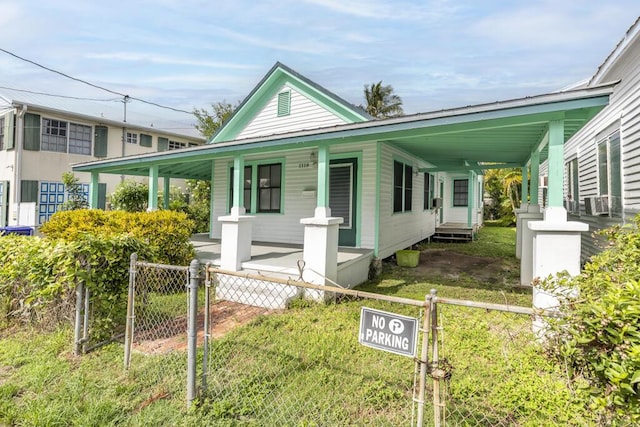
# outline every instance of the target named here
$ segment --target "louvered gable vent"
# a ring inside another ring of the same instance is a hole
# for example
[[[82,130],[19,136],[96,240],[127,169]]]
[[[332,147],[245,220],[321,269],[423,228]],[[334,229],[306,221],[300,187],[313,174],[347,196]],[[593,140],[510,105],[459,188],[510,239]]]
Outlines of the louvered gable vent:
[[[288,89],[287,91],[283,91],[278,94],[278,104],[277,113],[278,117],[290,115],[290,107],[291,93]]]

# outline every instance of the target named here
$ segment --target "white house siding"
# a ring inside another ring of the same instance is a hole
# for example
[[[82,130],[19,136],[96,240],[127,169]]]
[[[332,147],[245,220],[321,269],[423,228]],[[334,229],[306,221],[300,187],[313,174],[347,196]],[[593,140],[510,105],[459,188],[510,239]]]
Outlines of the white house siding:
[[[284,201],[282,213],[249,213],[255,217],[252,228],[252,240],[257,241],[294,244],[302,244],[304,235],[304,229],[299,219],[313,217],[317,201],[315,193],[317,186],[317,167],[309,163],[311,150],[294,151],[273,153],[267,156],[245,156],[245,163],[262,160],[283,159],[284,183],[283,193]],[[213,234],[213,238],[220,238],[221,225],[218,217],[228,215],[229,209],[230,168],[233,162],[233,158],[224,158],[215,161],[214,194],[214,210],[213,215],[215,219]],[[312,193],[305,193],[306,189]]]
[[[252,230],[252,240],[259,241],[294,244],[303,244],[304,228],[299,219],[313,217],[317,202],[317,166],[310,163],[311,152],[318,150],[314,148],[301,150],[273,153],[269,155],[245,156],[245,163],[274,159],[280,160],[284,159],[284,204],[282,213],[249,213],[255,217]],[[361,204],[358,208],[361,215],[359,234],[360,238],[360,247],[373,249],[375,238],[375,219],[373,214],[375,205],[376,152],[375,143],[334,146],[330,148],[330,156],[360,157],[362,161],[358,164],[358,181],[360,186]],[[216,160],[213,185],[214,193],[213,215],[215,219],[212,236],[220,239],[221,225],[218,218],[229,213],[229,172],[233,159],[229,157]]]
[[[596,231],[625,221],[640,212],[640,68],[638,60],[640,56],[640,39],[636,39],[635,44],[622,56],[618,58],[617,62],[597,83],[620,79],[621,81],[611,96],[609,105],[565,144],[564,157],[565,162],[577,157],[579,165],[579,183],[580,215],[570,215],[570,220],[578,220],[589,224],[589,230],[582,235],[582,259],[586,259],[600,250],[596,239],[591,235]],[[612,218],[604,216],[587,216],[584,207],[584,197],[598,196],[597,142],[617,129],[620,129],[622,160],[623,218]],[[565,195],[567,190],[565,184]]]
[[[385,258],[394,254],[396,250],[408,247],[429,237],[434,234],[436,221],[435,211],[423,209],[424,174],[419,173],[413,177],[412,208],[411,212],[393,213],[393,165],[394,159],[403,160],[413,165],[414,171],[421,167],[430,166],[421,161],[393,148],[387,144],[383,144],[381,150],[380,214],[379,241],[378,257]]]
[[[291,90],[290,115],[278,117],[277,113],[278,99],[277,93],[253,119],[244,128],[235,139],[240,139],[277,134],[301,130],[313,129],[326,126],[345,124],[345,121],[311,100],[291,87],[285,85],[278,92],[285,90]]]
[[[457,179],[469,179],[469,173],[461,174],[441,173],[440,176],[444,183],[444,194],[439,197],[443,197],[443,209],[444,213],[443,218],[443,223],[462,223],[466,224],[468,221],[468,207],[453,207],[453,181]],[[482,189],[483,176],[475,176],[473,200],[473,211],[472,220],[473,224],[482,225],[482,211],[483,205],[481,187]]]

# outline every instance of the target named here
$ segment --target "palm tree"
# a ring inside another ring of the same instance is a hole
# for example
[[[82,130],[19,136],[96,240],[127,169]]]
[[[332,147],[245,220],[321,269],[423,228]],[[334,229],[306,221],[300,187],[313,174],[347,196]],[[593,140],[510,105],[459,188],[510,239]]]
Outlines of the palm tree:
[[[511,206],[512,210],[518,208],[520,205],[520,199],[522,180],[521,170],[515,168],[504,170],[505,173],[503,177],[503,192],[508,196]]]
[[[382,86],[382,80],[377,83],[373,83],[369,86],[365,84],[364,89],[365,100],[367,104],[364,108],[367,112],[367,113],[376,118],[383,118],[399,116],[403,114],[401,97],[393,93],[393,87],[389,85]]]

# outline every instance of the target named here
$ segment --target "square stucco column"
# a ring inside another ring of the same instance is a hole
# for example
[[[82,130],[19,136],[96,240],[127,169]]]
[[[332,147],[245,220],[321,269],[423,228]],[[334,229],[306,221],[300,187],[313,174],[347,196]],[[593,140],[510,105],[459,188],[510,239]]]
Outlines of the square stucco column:
[[[574,221],[567,221],[567,214],[565,209],[561,207],[550,207],[545,210],[543,221],[532,221],[527,225],[533,234],[533,265],[532,272],[533,278],[543,278],[566,270],[570,275],[576,275],[580,273],[581,238],[581,233],[588,230],[588,224]],[[552,295],[534,287],[533,294],[533,305],[537,308],[549,308],[558,305],[557,299]]]
[[[519,259],[521,258],[522,244],[522,223],[521,214],[528,213],[528,205],[524,204],[519,208],[513,210],[516,217],[516,258]]]
[[[529,222],[535,221],[539,221],[543,219],[543,215],[540,211],[540,206],[536,204],[534,205],[529,205],[526,213],[521,213],[519,217],[521,234],[520,270],[521,276],[521,284],[530,286],[533,279],[533,233],[528,227]]]
[[[229,216],[218,217],[218,219],[221,224],[221,268],[233,271],[240,271],[242,262],[250,260],[251,256],[252,230],[252,223],[255,217],[253,216],[244,215],[244,208],[233,207]]]
[[[337,269],[338,237],[339,225],[343,223],[343,218],[330,216],[330,209],[325,207],[317,207],[313,218],[307,218],[301,219],[301,224],[305,225],[303,257],[305,264],[305,269],[303,274],[303,278],[306,282],[324,285],[337,280]],[[310,293],[314,299],[321,299],[324,297],[317,292],[314,291]]]

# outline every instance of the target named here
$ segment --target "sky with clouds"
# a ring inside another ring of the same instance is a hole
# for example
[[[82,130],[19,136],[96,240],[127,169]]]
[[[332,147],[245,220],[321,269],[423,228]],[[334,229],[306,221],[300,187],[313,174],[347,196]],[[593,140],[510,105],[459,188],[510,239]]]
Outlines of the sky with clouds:
[[[122,93],[189,111],[223,100],[234,103],[243,99],[278,60],[357,106],[363,102],[363,84],[380,81],[392,85],[403,100],[406,113],[423,112],[533,95],[557,90],[591,76],[640,14],[639,0],[359,0],[233,0],[224,2],[207,0],[117,0],[101,1],[55,0],[0,0],[0,47],[54,69]],[[0,86],[68,95],[111,98],[109,94],[51,73],[0,52]]]

